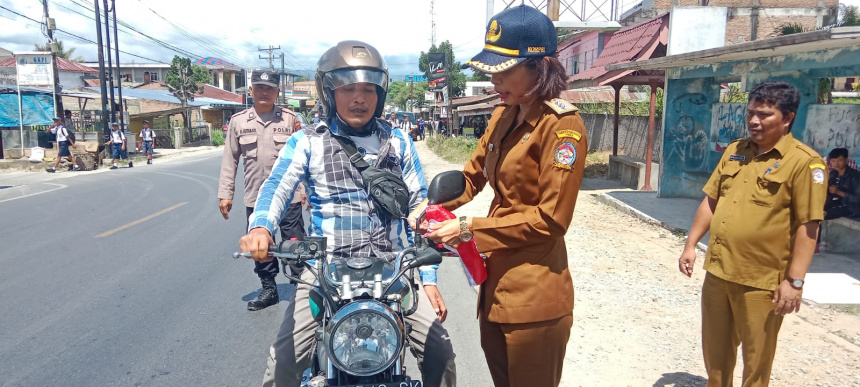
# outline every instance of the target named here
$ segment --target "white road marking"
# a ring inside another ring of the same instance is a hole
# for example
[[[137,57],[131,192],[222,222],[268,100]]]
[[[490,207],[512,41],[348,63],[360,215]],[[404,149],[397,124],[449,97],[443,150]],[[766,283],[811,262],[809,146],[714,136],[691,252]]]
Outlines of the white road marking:
[[[1,200],[0,199],[0,203],[16,200],[28,197],[39,195],[66,188],[68,187],[67,185],[51,183],[39,183],[42,184],[51,185],[57,187],[51,189],[39,192],[24,195],[17,197]]]

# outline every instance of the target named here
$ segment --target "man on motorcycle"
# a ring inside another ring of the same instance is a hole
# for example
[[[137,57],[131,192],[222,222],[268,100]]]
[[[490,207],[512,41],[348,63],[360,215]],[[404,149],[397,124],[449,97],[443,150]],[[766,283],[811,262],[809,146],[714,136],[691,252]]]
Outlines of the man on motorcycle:
[[[427,195],[426,181],[415,147],[407,134],[378,119],[382,111],[388,87],[387,65],[376,49],[362,42],[345,41],[328,50],[318,62],[316,84],[326,118],[318,126],[295,133],[283,148],[271,174],[260,190],[247,235],[240,239],[240,249],[250,252],[255,261],[268,261],[268,246],[273,242],[272,235],[285,206],[291,199],[298,184],[305,181],[311,209],[310,235],[327,237],[329,258],[336,260],[348,257],[371,256],[393,260],[397,252],[407,247],[411,235],[405,219],[388,219],[379,212],[365,188],[359,171],[349,160],[336,136],[352,141],[367,163],[402,177],[410,193],[409,210],[413,210]],[[441,325],[446,315],[444,302],[436,287],[436,267],[421,267],[417,311],[405,319],[412,327],[409,337],[420,368],[425,386],[456,386],[456,375],[453,350],[446,331]],[[313,318],[308,300],[310,286],[299,284],[291,298],[276,341],[271,348],[263,386],[299,386],[302,374],[311,364],[315,332],[319,325]],[[314,277],[307,269],[301,278],[311,283]]]

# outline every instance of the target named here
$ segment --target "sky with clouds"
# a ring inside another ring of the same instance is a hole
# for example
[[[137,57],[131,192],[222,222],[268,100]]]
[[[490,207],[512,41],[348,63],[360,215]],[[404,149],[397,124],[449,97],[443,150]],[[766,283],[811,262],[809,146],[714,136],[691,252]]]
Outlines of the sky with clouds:
[[[313,71],[317,60],[324,51],[339,41],[351,39],[364,41],[374,46],[385,56],[393,79],[418,72],[418,58],[421,52],[429,49],[431,42],[431,0],[312,0],[308,1],[268,0],[118,0],[116,12],[118,19],[141,33],[178,47],[192,55],[192,59],[209,56],[219,57],[244,67],[267,67],[268,60],[258,59],[260,47],[281,46],[288,70]],[[464,61],[481,50],[487,18],[487,0],[435,0],[436,43],[449,39],[455,50],[456,60]],[[91,40],[96,41],[93,0],[49,0],[50,13],[58,28]],[[34,44],[46,41],[39,24],[0,7],[0,47],[13,51],[31,51]],[[147,59],[120,54],[122,62],[169,62],[176,53],[120,25],[119,40],[121,50],[138,55]],[[0,0],[0,5],[35,20],[42,20],[42,2],[38,0]],[[56,38],[63,40],[66,48],[76,48],[75,55],[90,61],[97,60],[97,46],[58,31]],[[520,3],[515,0],[494,0],[494,13],[503,10],[506,3]],[[639,0],[617,0],[623,11],[637,4]],[[842,3],[860,5],[860,0],[842,0]],[[601,16],[590,10],[595,20]],[[562,14],[562,21],[573,17]],[[546,1],[526,0],[541,4]]]

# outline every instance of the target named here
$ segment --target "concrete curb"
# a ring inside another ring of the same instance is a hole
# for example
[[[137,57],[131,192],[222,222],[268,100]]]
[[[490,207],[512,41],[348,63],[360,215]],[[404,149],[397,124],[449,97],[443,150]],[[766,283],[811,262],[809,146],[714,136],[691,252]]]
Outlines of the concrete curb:
[[[678,228],[654,218],[605,193],[591,195],[602,204],[612,207],[621,212],[634,217],[646,223],[666,229],[674,234],[683,233],[686,240],[689,230]],[[703,252],[707,252],[707,245],[700,242],[697,243],[697,248]]]

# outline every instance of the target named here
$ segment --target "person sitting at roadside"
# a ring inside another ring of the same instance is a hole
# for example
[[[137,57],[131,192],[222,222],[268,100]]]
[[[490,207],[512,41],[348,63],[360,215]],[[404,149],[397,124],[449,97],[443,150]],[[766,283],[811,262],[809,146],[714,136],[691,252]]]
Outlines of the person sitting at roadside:
[[[829,179],[827,199],[825,205],[825,220],[833,219],[844,217],[856,218],[860,217],[860,172],[852,168],[848,167],[848,150],[845,148],[835,148],[829,153],[828,158],[831,169]]]

